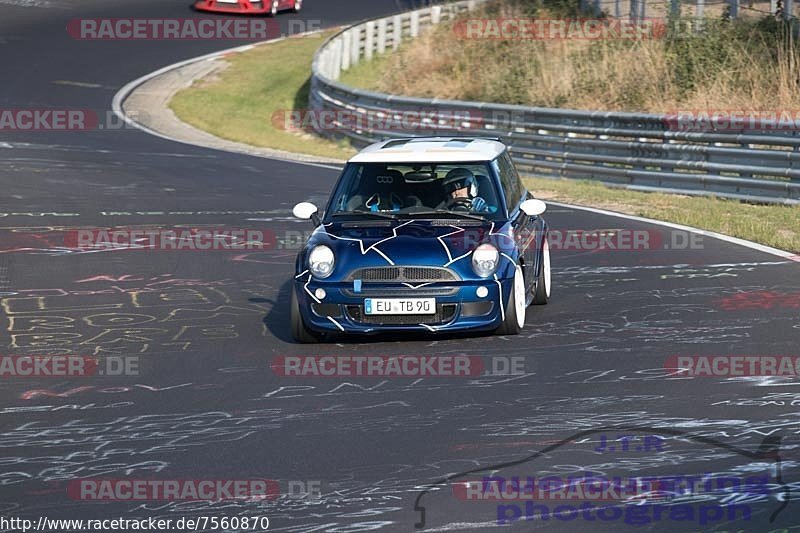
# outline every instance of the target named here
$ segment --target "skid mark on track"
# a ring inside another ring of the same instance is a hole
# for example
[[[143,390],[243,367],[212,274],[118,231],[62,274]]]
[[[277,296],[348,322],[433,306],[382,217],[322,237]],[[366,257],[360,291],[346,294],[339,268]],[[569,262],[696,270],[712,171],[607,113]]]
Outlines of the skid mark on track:
[[[57,7],[54,3],[48,0],[0,0],[0,5],[8,5],[16,7],[41,8],[52,8]]]

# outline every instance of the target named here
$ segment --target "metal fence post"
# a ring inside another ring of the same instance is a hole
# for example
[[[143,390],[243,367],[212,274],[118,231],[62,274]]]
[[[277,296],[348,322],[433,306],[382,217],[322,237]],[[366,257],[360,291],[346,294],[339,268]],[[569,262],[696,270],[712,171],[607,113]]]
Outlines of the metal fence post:
[[[375,21],[368,21],[365,25],[364,58],[368,61],[372,59],[373,55],[375,35]]]
[[[442,10],[441,6],[435,6],[431,8],[431,22],[434,26],[435,25],[439,24],[441,20]]]
[[[333,55],[332,64],[330,68],[331,72],[330,73],[331,79],[338,80],[341,75],[341,69],[343,60],[343,56],[347,55],[343,53],[343,42],[341,39],[337,39],[333,44]]]
[[[695,31],[698,32],[702,31],[703,27],[703,21],[705,2],[704,0],[696,0],[695,25]]]
[[[378,21],[377,47],[377,51],[380,55],[384,53],[386,48],[387,28],[387,20],[384,18]]]
[[[738,18],[739,8],[739,0],[729,0],[729,18],[734,19]]]
[[[350,60],[351,40],[351,31],[346,31],[342,33],[340,41],[342,45],[341,66],[341,70],[345,71],[350,68]]]
[[[361,26],[355,26],[351,31],[352,35],[351,36],[350,61],[350,65],[354,66],[358,64],[360,60],[360,48]]]
[[[393,36],[392,47],[395,52],[400,45],[402,41],[402,17],[399,15],[395,15],[393,18]]]
[[[410,18],[410,37],[415,38],[419,36],[420,18],[418,11],[412,11]]]

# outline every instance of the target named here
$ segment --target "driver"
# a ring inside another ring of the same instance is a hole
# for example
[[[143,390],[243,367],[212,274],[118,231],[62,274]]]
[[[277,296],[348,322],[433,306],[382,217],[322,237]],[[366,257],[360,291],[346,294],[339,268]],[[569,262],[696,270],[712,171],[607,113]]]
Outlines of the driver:
[[[448,172],[443,181],[444,190],[447,195],[445,201],[438,207],[450,210],[466,210],[478,212],[486,212],[489,210],[485,200],[477,195],[477,180],[471,171],[465,168],[455,168]]]

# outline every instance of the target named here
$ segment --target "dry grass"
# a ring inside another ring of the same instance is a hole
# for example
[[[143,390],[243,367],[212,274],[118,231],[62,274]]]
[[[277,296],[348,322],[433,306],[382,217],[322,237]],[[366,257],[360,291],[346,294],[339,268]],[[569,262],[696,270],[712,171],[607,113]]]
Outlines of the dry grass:
[[[429,97],[486,101],[538,106],[625,111],[669,112],[679,109],[731,109],[754,110],[800,109],[800,52],[781,26],[772,19],[749,18],[729,23],[718,19],[706,21],[707,33],[697,36],[683,31],[661,38],[642,40],[514,40],[461,39],[451,25],[444,25],[401,47],[400,52],[381,59],[380,76],[375,75],[375,63],[362,64],[343,75],[343,81],[390,93]],[[469,15],[473,17],[530,17],[531,6],[522,1],[489,6],[487,14]],[[540,9],[537,17],[554,16]]]

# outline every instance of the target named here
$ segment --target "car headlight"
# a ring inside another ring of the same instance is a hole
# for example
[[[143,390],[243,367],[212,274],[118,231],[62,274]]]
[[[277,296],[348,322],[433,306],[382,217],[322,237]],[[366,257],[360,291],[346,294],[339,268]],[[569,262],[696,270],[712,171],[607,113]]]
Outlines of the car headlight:
[[[497,249],[491,244],[480,244],[474,251],[472,255],[472,264],[474,272],[480,277],[486,278],[494,274],[497,268],[499,260],[499,254]]]
[[[334,263],[334,255],[332,251],[328,246],[322,245],[317,245],[310,253],[308,259],[308,265],[310,270],[315,277],[322,279],[329,277],[333,271]]]

